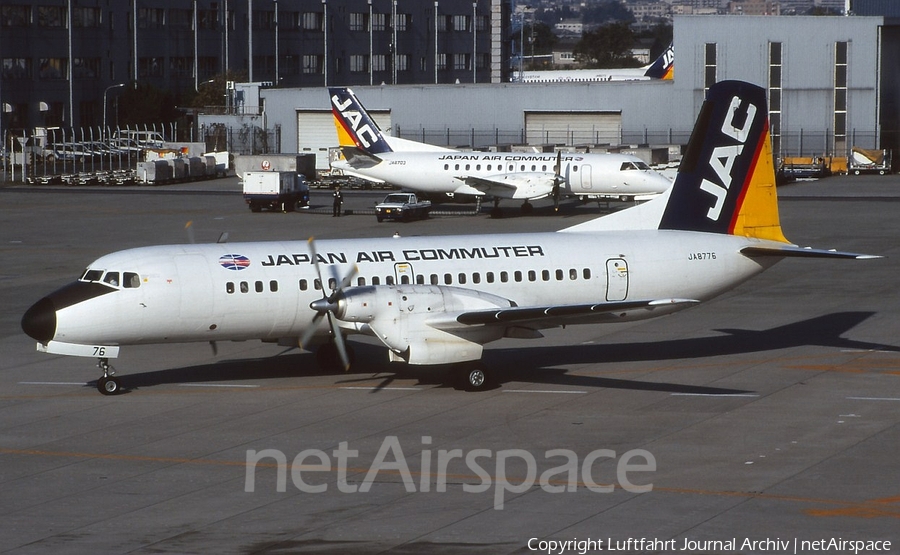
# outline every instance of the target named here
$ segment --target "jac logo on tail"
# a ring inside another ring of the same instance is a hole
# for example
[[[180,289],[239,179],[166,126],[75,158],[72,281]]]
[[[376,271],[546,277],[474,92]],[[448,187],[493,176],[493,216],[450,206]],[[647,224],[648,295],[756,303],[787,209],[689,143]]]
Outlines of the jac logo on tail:
[[[354,106],[354,101],[352,97],[348,98],[342,102],[337,95],[333,95],[331,99],[334,106],[338,111],[343,120],[349,123],[355,137],[365,148],[371,148],[371,146],[379,141],[379,135],[365,120],[366,118],[357,109],[349,109]]]
[[[714,205],[707,211],[707,218],[713,221],[719,220],[728,191],[732,184],[732,172],[735,161],[741,154],[753,123],[757,109],[754,104],[748,104],[746,108],[746,116],[743,124],[740,128],[735,125],[735,121],[741,101],[736,95],[731,101],[728,110],[730,117],[725,118],[721,130],[723,134],[736,140],[737,144],[726,146],[719,146],[714,148],[708,166],[714,170],[717,178],[717,183],[704,178],[699,188],[712,195],[715,200]]]

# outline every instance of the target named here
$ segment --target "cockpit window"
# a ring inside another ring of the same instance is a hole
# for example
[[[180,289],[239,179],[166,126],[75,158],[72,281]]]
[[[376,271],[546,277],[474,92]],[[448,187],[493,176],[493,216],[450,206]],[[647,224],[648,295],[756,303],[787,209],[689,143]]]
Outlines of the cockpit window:
[[[103,274],[103,270],[97,270],[87,269],[81,277],[81,281],[99,281]]]
[[[108,284],[113,286],[118,287],[120,282],[119,277],[119,272],[110,271],[105,274],[102,281]]]
[[[642,161],[626,161],[621,164],[620,171],[633,170],[648,170],[650,169],[648,165]]]
[[[140,278],[138,274],[131,272],[123,272],[123,286],[126,288],[136,288],[140,287]]]

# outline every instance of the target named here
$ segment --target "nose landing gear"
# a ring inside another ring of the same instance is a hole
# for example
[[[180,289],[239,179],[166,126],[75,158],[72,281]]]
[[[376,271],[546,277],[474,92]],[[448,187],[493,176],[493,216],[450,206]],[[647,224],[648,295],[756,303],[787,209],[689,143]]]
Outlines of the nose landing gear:
[[[103,376],[98,380],[97,385],[99,392],[105,395],[114,395],[120,393],[120,383],[116,378],[112,377],[115,373],[114,369],[109,363],[107,358],[100,358],[98,361],[98,366],[103,372]]]

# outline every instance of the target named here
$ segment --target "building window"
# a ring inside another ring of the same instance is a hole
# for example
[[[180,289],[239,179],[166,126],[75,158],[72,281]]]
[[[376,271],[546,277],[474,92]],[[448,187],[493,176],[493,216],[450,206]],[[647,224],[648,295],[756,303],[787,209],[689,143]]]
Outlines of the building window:
[[[411,14],[397,13],[394,18],[394,26],[396,31],[407,31],[408,27],[411,20]]]
[[[67,19],[66,14],[66,8],[62,6],[37,6],[37,18],[38,26],[43,27],[65,27]]]
[[[3,58],[0,67],[0,71],[3,79],[32,79],[32,64],[30,58]]]
[[[372,56],[371,63],[373,71],[385,71],[387,63],[386,62],[386,55],[382,54],[376,54]]]
[[[772,142],[773,153],[777,156],[781,149],[781,133],[782,67],[782,43],[772,41],[769,45],[769,111],[770,131]]]
[[[447,70],[447,53],[438,53],[437,58],[437,70]]]
[[[372,13],[371,25],[373,31],[382,31],[386,30],[387,24],[387,14],[381,13]]]
[[[44,80],[52,80],[67,79],[67,59],[63,58],[39,58],[39,71],[38,78]]]
[[[163,58],[157,57],[153,57],[151,58],[139,58],[139,77],[163,77]]]
[[[469,24],[470,18],[465,15],[453,15],[453,29],[456,31],[470,31]]]
[[[704,88],[707,89],[717,82],[717,43],[706,43],[705,46],[704,71]]]
[[[158,8],[138,8],[138,28],[162,28],[165,24],[165,13],[164,9]]]
[[[73,78],[81,78],[96,79],[100,77],[101,62],[100,58],[73,58]]]
[[[30,7],[21,5],[7,6],[0,6],[0,26],[5,27],[25,27],[31,25],[31,12]]]
[[[353,73],[365,72],[368,71],[368,56],[360,55],[350,55],[350,72]]]
[[[317,12],[305,12],[302,14],[301,23],[302,29],[314,31],[324,31],[323,19],[324,21],[323,13]]]
[[[101,12],[100,8],[79,7],[73,7],[73,27],[78,28],[95,28],[101,26]]]
[[[318,55],[304,55],[302,59],[302,72],[305,74],[322,74],[322,63],[323,57]]]
[[[189,57],[171,57],[169,60],[169,66],[170,76],[175,77],[193,77],[193,59]]]
[[[436,15],[436,23],[437,31],[442,32],[448,30],[450,22],[450,16],[444,15]]]
[[[364,31],[368,30],[367,22],[367,18],[368,14],[364,13],[349,13],[349,27],[351,31]]]
[[[453,70],[469,70],[469,54],[463,53],[458,53],[453,55]]]
[[[848,81],[848,42],[835,42],[834,90],[834,155],[844,155],[847,150]]]

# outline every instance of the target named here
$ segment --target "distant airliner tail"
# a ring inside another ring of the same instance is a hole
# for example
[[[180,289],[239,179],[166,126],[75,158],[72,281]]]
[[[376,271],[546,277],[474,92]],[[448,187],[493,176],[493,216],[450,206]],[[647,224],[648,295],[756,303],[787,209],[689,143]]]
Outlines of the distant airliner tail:
[[[673,80],[674,68],[674,45],[670,44],[666,50],[650,65],[644,75],[652,79],[669,80]]]
[[[332,112],[340,146],[344,148],[350,147],[355,148],[367,155],[376,156],[393,150],[378,126],[356,97],[351,89],[344,87],[330,87],[328,91],[331,99]]]

